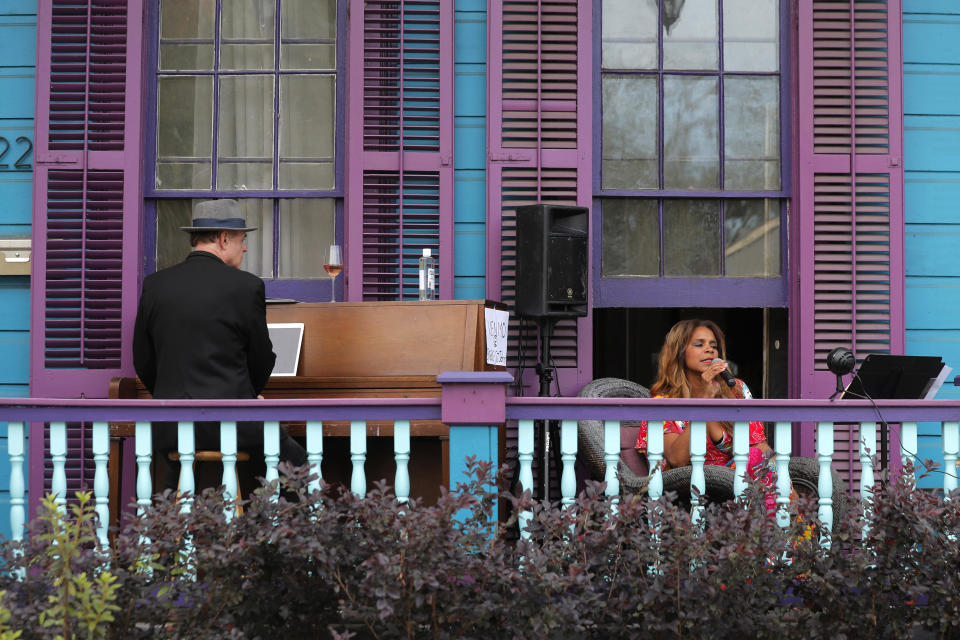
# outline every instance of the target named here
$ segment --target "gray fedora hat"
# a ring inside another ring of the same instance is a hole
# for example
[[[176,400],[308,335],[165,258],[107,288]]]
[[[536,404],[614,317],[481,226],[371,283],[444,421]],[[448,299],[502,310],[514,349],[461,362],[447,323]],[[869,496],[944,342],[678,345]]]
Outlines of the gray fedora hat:
[[[192,225],[181,227],[181,230],[189,232],[218,231],[226,230],[231,231],[242,231],[249,232],[257,229],[257,227],[248,227],[238,202],[232,199],[217,199],[200,202],[193,207],[193,216]]]

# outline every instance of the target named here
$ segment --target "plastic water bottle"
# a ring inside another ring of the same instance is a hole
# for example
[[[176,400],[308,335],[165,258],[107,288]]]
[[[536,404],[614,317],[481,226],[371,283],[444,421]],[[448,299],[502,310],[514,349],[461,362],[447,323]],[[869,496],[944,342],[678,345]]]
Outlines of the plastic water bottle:
[[[431,300],[435,298],[435,272],[434,259],[431,255],[431,249],[424,247],[422,255],[419,260],[419,300]]]

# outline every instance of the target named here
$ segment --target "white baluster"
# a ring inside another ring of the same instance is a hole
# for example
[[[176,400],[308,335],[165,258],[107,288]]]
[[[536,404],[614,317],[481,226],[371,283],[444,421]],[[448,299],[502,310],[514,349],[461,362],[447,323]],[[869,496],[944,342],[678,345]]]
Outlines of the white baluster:
[[[194,473],[195,449],[195,442],[194,423],[190,421],[178,422],[178,452],[180,464],[179,485],[179,495],[189,494],[189,497],[184,499],[181,505],[181,513],[190,513],[196,489]]]
[[[410,420],[396,420],[394,424],[394,452],[396,465],[395,484],[395,492],[398,502],[405,503],[409,501],[410,483],[408,464],[410,456]]]
[[[704,495],[706,489],[705,484],[704,465],[706,449],[706,440],[707,436],[706,421],[692,421],[690,427],[691,487],[690,491],[691,501],[691,518],[694,524],[699,522],[702,516],[703,508],[702,498],[697,496],[698,491],[700,496]]]
[[[55,497],[55,501],[63,514],[65,511],[67,486],[66,481],[65,467],[67,444],[67,431],[65,422],[50,422],[50,452],[53,469],[53,474],[51,484],[51,491]]]
[[[25,433],[25,426],[23,422],[9,422],[8,427],[8,453],[10,460],[10,500],[11,506],[10,515],[12,540],[22,540],[25,521],[25,479],[24,475]]]
[[[619,500],[620,489],[619,484],[619,471],[618,466],[620,458],[620,422],[615,420],[604,421],[604,454],[606,466],[605,471],[606,495],[611,497],[612,506],[615,511]]]
[[[830,422],[817,422],[817,449],[819,466],[818,483],[819,505],[818,516],[823,525],[821,536],[821,545],[826,548],[830,548],[830,541],[829,534],[832,530],[833,524],[833,485],[831,465],[834,448],[834,424]]]
[[[647,433],[648,449],[647,455],[650,472],[650,478],[648,484],[648,495],[651,500],[659,500],[663,494],[663,483],[662,470],[659,465],[663,459],[664,450],[663,431],[663,421],[649,421]]]
[[[221,421],[220,426],[220,442],[222,461],[222,478],[221,483],[224,487],[225,516],[228,521],[232,518],[236,510],[235,502],[238,492],[236,477],[237,447],[237,433],[235,421]]]
[[[736,468],[736,472],[734,476],[733,485],[734,496],[738,498],[742,496],[746,488],[746,479],[748,476],[748,466],[750,441],[749,434],[749,423],[744,421],[738,421],[734,422],[733,445],[734,454],[733,457]]]
[[[263,423],[264,435],[264,457],[266,469],[265,478],[266,482],[272,482],[279,479],[279,475],[277,467],[279,463],[280,441],[279,421],[267,421]],[[278,493],[271,494],[271,500],[278,500]]]
[[[320,490],[321,486],[320,482],[322,477],[321,467],[323,455],[322,421],[308,421],[306,427],[306,443],[307,457],[308,461],[311,466],[311,472],[316,474],[316,478],[310,481],[309,488],[311,492]]]
[[[778,508],[776,518],[779,525],[786,529],[789,525],[789,508],[791,488],[791,482],[789,472],[789,465],[792,449],[792,426],[790,422],[777,422],[775,426],[775,443],[777,478],[777,501]]]
[[[901,450],[902,462],[905,466],[909,460],[916,467],[919,461],[916,456],[918,452],[918,431],[916,422],[903,422],[901,426]],[[916,475],[916,468],[914,471],[914,479]]]
[[[350,451],[351,453],[352,466],[351,489],[354,494],[360,497],[364,497],[366,493],[365,465],[367,448],[366,443],[366,421],[351,421]]]
[[[146,509],[151,506],[152,484],[150,469],[152,450],[152,426],[150,422],[141,422],[137,421],[135,427],[135,450],[137,469],[136,491],[137,495],[138,516],[143,516]]]
[[[861,422],[860,426],[859,445],[859,457],[861,465],[860,493],[864,514],[864,525],[862,529],[862,535],[865,539],[869,532],[872,510],[873,488],[875,479],[872,456],[877,455],[876,438],[877,422]]]
[[[960,452],[960,430],[958,430],[958,422],[943,422],[944,473],[944,489],[946,498],[949,499],[950,493],[958,488],[958,470],[957,463]]]
[[[95,510],[98,516],[97,536],[101,545],[104,549],[109,545],[108,535],[109,517],[109,475],[108,471],[109,449],[109,425],[105,422],[94,422],[92,426],[92,450],[95,467],[94,484]]]
[[[562,420],[561,425],[561,458],[562,462],[561,489],[562,503],[565,507],[574,504],[576,491],[576,480],[574,467],[577,451],[577,436],[578,422],[574,420]]]
[[[519,420],[518,425],[518,442],[519,482],[521,491],[533,491],[533,483],[532,466],[534,446],[534,420]],[[528,534],[526,530],[527,524],[533,516],[529,510],[525,510],[519,514],[519,525],[522,536],[526,537]]]

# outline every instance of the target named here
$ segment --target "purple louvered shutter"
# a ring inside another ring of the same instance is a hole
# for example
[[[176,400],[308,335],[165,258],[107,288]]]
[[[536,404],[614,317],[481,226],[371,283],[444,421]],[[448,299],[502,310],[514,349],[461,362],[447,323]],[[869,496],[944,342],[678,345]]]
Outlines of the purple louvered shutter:
[[[590,3],[567,1],[510,0],[489,5],[490,42],[488,68],[489,105],[487,182],[488,186],[487,295],[513,306],[516,278],[515,210],[519,206],[541,202],[562,205],[590,206],[592,107],[590,90],[591,22]],[[562,320],[555,327],[551,347],[552,364],[558,367],[558,384],[562,395],[574,395],[592,375],[592,322],[590,318]],[[537,362],[536,328],[533,323],[521,328],[516,318],[511,319],[509,366],[523,368],[526,393],[537,393],[538,385],[532,367]]]
[[[798,296],[792,310],[799,328],[798,391],[801,398],[827,398],[835,388],[835,376],[826,369],[825,359],[830,350],[839,346],[852,348],[859,363],[870,353],[901,354],[904,348],[903,183],[903,141],[901,7],[900,0],[883,1],[801,1],[799,16],[799,187],[796,211],[799,227],[799,245],[794,270],[799,276]],[[857,432],[846,428],[837,435],[835,467],[855,484],[859,477]],[[813,442],[804,442],[804,453],[813,454]]]
[[[417,263],[423,248],[430,248],[437,264],[439,297],[450,298],[453,293],[453,10],[451,2],[431,0],[396,2],[354,0],[351,5],[347,142],[350,147],[346,194],[348,250],[347,288],[349,300],[412,300],[418,297]]]
[[[140,82],[142,5],[121,0],[41,0],[38,4],[38,44],[34,189],[31,358],[30,387],[32,397],[106,397],[110,378],[132,374],[130,339],[137,294],[137,266],[139,261],[140,161]],[[89,430],[84,424],[69,425],[68,493],[92,484],[93,467],[89,445]],[[31,500],[38,499],[37,488],[49,487],[48,446],[45,428],[42,437],[30,437]],[[40,435],[43,425],[34,425],[30,433]]]

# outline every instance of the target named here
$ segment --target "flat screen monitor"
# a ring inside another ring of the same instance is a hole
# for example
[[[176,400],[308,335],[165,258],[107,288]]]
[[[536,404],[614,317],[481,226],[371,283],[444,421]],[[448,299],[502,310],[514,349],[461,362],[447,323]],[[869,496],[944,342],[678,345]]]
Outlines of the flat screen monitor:
[[[273,349],[277,356],[271,376],[296,376],[297,374],[304,330],[304,323],[268,323],[269,336],[273,345]]]

